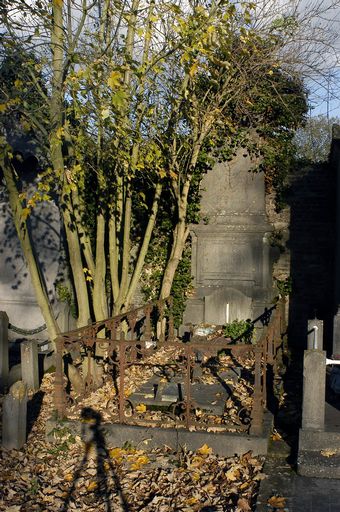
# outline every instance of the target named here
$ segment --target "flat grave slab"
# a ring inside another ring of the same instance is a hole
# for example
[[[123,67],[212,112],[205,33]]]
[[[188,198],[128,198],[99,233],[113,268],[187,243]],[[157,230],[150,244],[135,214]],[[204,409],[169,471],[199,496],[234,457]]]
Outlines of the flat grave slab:
[[[150,409],[168,409],[171,405],[186,399],[186,388],[184,376],[179,374],[172,377],[169,381],[162,379],[159,375],[155,375],[145,383],[129,397],[130,402],[135,406],[142,403]],[[231,381],[236,382],[239,376],[240,372],[238,368],[221,372],[217,372],[210,375],[215,378],[213,383],[206,383],[200,379],[196,382],[191,382],[191,399],[195,407],[207,412],[220,416],[224,413],[225,402],[231,394]]]

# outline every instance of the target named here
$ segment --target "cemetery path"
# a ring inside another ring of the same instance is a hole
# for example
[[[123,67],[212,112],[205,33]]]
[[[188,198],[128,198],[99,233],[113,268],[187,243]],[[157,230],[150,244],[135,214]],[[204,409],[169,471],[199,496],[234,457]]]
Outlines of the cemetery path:
[[[132,446],[128,443],[118,447],[106,445],[104,432],[100,428],[100,414],[93,407],[83,411],[83,419],[92,433],[92,438],[73,436],[61,425],[55,430],[56,444],[47,444],[45,438],[45,425],[52,409],[52,395],[53,374],[45,374],[34,413],[35,421],[31,423],[27,442],[21,450],[2,450],[0,454],[0,510],[10,512],[26,512],[30,511],[51,512],[71,510],[97,511],[166,512],[179,511],[224,512],[252,512],[259,483],[264,477],[262,472],[263,458],[253,457],[251,451],[239,457],[222,458],[214,454],[209,446],[204,445],[194,453],[183,449],[175,453],[166,446],[148,452],[144,446]]]
[[[263,471],[268,477],[261,482],[255,510],[261,512],[283,511],[288,512],[340,512],[340,488],[338,479],[306,477],[297,474],[298,437],[301,420],[302,386],[302,353],[292,354],[292,356],[283,380],[284,386],[283,400],[275,417],[275,425],[277,429],[272,436]],[[324,464],[331,466],[331,458],[334,453],[329,450],[322,450],[315,458],[314,464],[320,464],[320,458],[324,460]],[[338,430],[339,414],[333,415],[326,403],[326,428],[336,420]]]

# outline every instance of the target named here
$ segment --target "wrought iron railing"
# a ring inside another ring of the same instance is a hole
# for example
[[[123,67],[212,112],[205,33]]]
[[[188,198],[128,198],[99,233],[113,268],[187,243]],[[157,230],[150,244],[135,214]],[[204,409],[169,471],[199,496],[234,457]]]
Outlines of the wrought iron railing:
[[[109,416],[113,422],[149,426],[170,426],[201,429],[249,431],[257,436],[262,432],[264,411],[267,399],[267,367],[271,366],[274,377],[278,371],[278,354],[286,329],[284,300],[279,301],[266,316],[262,335],[256,344],[235,343],[221,335],[201,341],[189,341],[185,343],[175,338],[172,309],[172,299],[168,298],[64,334],[56,339],[55,407],[59,418],[66,417],[70,403],[69,384],[65,378],[70,363],[88,358],[88,364],[83,367],[83,386],[76,399],[81,407],[82,398],[92,392],[96,384],[91,368],[90,360],[99,361],[105,366],[116,391],[109,405]],[[251,395],[251,405],[247,408],[240,406],[236,420],[229,421],[225,414],[216,413],[218,406],[215,402],[220,402],[233,395],[223,372],[223,353],[238,362],[238,371],[243,372],[241,360],[250,356],[253,361],[253,371],[248,373],[249,386],[253,388]],[[143,369],[145,376],[144,388],[138,394],[138,389],[128,392],[126,380],[131,368]],[[155,361],[155,355],[163,352],[163,361]],[[212,396],[204,401],[204,396],[215,392],[217,399]],[[170,396],[165,395],[168,386]],[[203,406],[199,393],[203,396]]]

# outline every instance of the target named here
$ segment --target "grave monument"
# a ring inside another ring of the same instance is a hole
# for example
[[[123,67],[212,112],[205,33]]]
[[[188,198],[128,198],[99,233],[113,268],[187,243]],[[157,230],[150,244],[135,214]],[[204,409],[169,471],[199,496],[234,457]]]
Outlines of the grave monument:
[[[184,332],[189,324],[210,323],[220,325],[239,319],[255,318],[261,314],[272,298],[272,269],[273,255],[268,239],[272,229],[267,220],[265,209],[265,186],[263,173],[251,172],[252,165],[251,158],[241,149],[232,162],[218,163],[205,175],[201,185],[201,212],[203,221],[196,225],[191,225],[192,255],[192,270],[194,295],[188,299],[183,321]]]

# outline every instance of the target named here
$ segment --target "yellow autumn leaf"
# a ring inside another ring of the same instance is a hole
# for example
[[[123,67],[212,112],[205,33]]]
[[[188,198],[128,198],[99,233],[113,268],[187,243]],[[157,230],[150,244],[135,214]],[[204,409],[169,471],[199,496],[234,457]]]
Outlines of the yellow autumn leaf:
[[[149,462],[149,458],[145,455],[139,457],[131,464],[130,469],[134,471],[140,469],[141,467]]]
[[[72,473],[67,473],[64,477],[65,481],[71,482],[73,480],[73,476]]]
[[[241,484],[239,488],[240,490],[244,490],[250,486],[251,484],[251,482],[245,482]]]
[[[338,451],[337,449],[325,449],[320,451],[321,455],[325,457],[330,457],[335,455],[339,452]]]
[[[238,479],[240,474],[238,469],[232,468],[225,473],[225,477],[230,481],[234,481]]]
[[[145,404],[141,403],[136,406],[136,410],[138,413],[142,413],[146,412],[147,409]]]
[[[273,507],[276,508],[284,508],[285,506],[286,499],[283,497],[276,496],[272,496],[272,497],[268,499],[268,504]]]
[[[14,86],[17,88],[21,87],[23,83],[20,79],[16,79],[14,83]]]
[[[73,166],[72,169],[72,174],[74,174],[80,172],[82,169],[80,164],[77,164]]]
[[[21,213],[21,217],[24,222],[30,214],[30,209],[28,208],[23,208],[23,209]]]
[[[110,109],[108,108],[103,108],[101,112],[101,117],[103,120],[107,119],[110,115]]]
[[[134,391],[130,388],[128,388],[124,390],[124,393],[125,397],[129,397],[133,392]]]
[[[194,481],[198,481],[200,478],[200,474],[196,472],[192,473],[192,478]]]
[[[114,88],[120,84],[120,81],[122,76],[120,72],[118,71],[112,71],[107,80],[107,83],[110,88]]]
[[[167,174],[165,170],[163,169],[159,169],[158,172],[160,178],[165,178]]]
[[[191,467],[195,467],[199,468],[204,463],[204,459],[200,456],[195,456],[192,458]]]
[[[59,127],[56,132],[55,135],[58,140],[59,140],[63,137],[64,133],[64,127]]]
[[[198,67],[198,62],[196,61],[191,67],[189,71],[189,74],[191,78],[196,74]]]
[[[211,482],[209,483],[202,488],[202,490],[203,490],[209,494],[214,494],[216,490],[216,486],[215,485],[214,486]]]
[[[109,456],[111,459],[115,459],[117,462],[121,462],[124,452],[125,451],[118,447],[109,450]]]
[[[196,452],[202,455],[210,455],[212,452],[213,451],[211,447],[210,447],[206,444],[202,445]]]
[[[93,481],[91,481],[87,486],[87,491],[90,492],[96,490],[98,486],[97,482]]]
[[[185,499],[185,504],[188,505],[193,505],[197,503],[198,501],[199,500],[195,497],[191,497],[192,498],[188,498],[186,501]]]
[[[59,7],[62,7],[63,5],[63,0],[54,0],[55,4]]]
[[[5,103],[1,103],[3,104],[0,104],[0,113],[5,111],[7,106]]]

